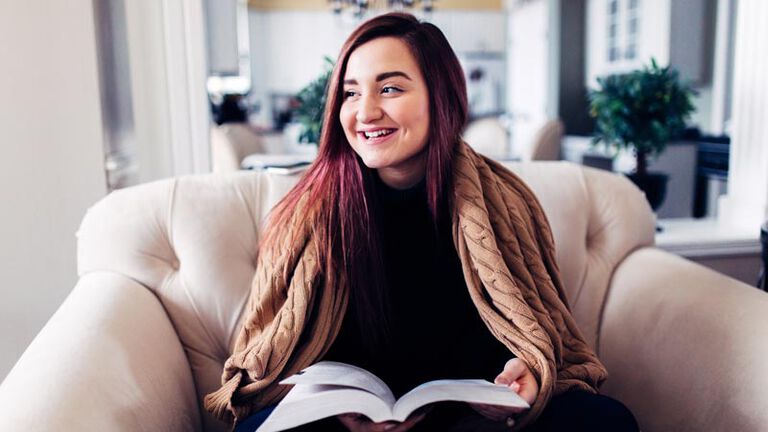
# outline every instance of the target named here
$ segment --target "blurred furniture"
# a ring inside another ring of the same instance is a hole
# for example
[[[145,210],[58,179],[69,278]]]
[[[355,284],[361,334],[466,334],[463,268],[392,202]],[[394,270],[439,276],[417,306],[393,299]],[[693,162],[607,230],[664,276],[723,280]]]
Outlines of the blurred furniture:
[[[694,141],[673,141],[658,158],[649,160],[649,170],[656,172],[661,172],[669,175],[666,198],[656,213],[660,219],[671,218],[689,218],[693,216],[698,144]],[[616,155],[602,146],[593,146],[591,142],[592,138],[588,136],[569,136],[564,137],[562,147],[563,159],[578,163],[585,163],[589,166],[604,168],[612,167],[615,172],[629,173],[633,171],[635,166],[635,158],[629,150],[623,151]],[[606,158],[612,159],[611,163]]]
[[[283,135],[279,133],[269,133],[261,132],[246,122],[234,122],[211,126],[210,144],[211,148],[212,171],[216,173],[222,173],[236,171],[241,169],[241,163],[246,156],[255,153],[272,153],[282,151]]]
[[[603,155],[592,153],[584,153],[581,157],[581,164],[585,166],[599,169],[609,171],[613,171],[613,158]]]
[[[753,286],[762,266],[760,250],[759,228],[739,223],[731,223],[721,218],[674,218],[657,220],[662,231],[656,233],[656,246],[664,250],[695,262],[716,271]]]
[[[702,140],[698,142],[696,170],[696,180],[693,217],[717,217],[718,198],[727,192],[728,170],[729,166],[730,140],[724,137],[706,137],[706,141]]]
[[[219,386],[223,364],[231,351],[250,290],[261,226],[267,212],[299,178],[260,171],[185,177],[159,181],[113,192],[86,213],[78,233],[78,273],[80,278],[69,297],[47,323],[0,386],[0,431],[94,430],[223,431],[230,429],[201,409],[203,396]],[[508,163],[534,190],[548,215],[557,247],[557,259],[571,309],[582,332],[611,373],[602,391],[623,401],[634,411],[644,432],[713,430],[750,432],[767,431],[768,368],[763,367],[768,354],[768,294],[654,247],[654,217],[641,193],[624,177],[564,162]]]
[[[510,150],[510,140],[508,131],[496,117],[486,117],[470,122],[465,129],[463,134],[463,138],[475,151],[492,158],[499,160],[506,160],[511,157]]]
[[[528,157],[524,157],[523,160],[548,160],[553,161],[561,159],[561,148],[564,131],[564,124],[558,119],[554,119],[546,122],[535,134],[532,144],[529,149]]]
[[[211,149],[212,171],[218,173],[236,171],[240,169],[240,163],[246,155],[253,153],[264,153],[265,151],[261,137],[257,134],[255,130],[245,123],[226,123],[218,126],[212,126],[210,139]]]
[[[476,120],[468,124],[463,134],[464,140],[478,152],[489,157],[502,161],[519,160],[527,161],[536,160],[560,160],[561,146],[564,129],[563,123],[557,119],[547,121],[537,130],[530,142],[520,143],[511,143],[508,130],[497,117],[488,117]]]
[[[244,158],[241,163],[241,168],[249,170],[267,170],[275,173],[288,174],[297,173],[305,170],[307,166],[313,162],[316,156],[315,154],[265,154],[259,153],[249,155]]]

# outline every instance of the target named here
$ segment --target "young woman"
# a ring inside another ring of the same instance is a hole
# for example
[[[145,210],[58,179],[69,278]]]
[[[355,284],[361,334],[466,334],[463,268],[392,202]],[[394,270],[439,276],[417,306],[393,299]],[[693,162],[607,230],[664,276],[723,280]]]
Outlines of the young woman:
[[[398,396],[427,380],[446,378],[485,378],[508,386],[532,405],[526,412],[496,406],[444,403],[418,413],[402,423],[376,423],[351,414],[305,426],[302,430],[400,431],[503,430],[637,431],[632,414],[618,402],[596,393],[607,373],[583,340],[567,308],[555,260],[551,232],[537,199],[513,173],[473,152],[459,137],[467,117],[466,87],[461,66],[440,29],[406,14],[395,13],[379,16],[361,25],[344,44],[329,83],[323,131],[317,160],[271,214],[262,243],[245,321],[234,351],[225,366],[222,388],[206,397],[206,407],[217,417],[236,422],[237,430],[254,430],[288,390],[277,382],[319,360],[333,360],[358,365],[381,377]]]

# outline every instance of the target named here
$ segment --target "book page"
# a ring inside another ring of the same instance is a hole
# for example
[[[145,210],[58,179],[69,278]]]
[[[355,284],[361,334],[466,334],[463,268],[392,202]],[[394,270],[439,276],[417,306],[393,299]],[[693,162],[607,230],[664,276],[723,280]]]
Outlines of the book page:
[[[353,388],[330,385],[302,384],[295,386],[286,396],[257,430],[257,432],[266,432],[281,431],[325,418],[351,412],[364,414],[376,422],[391,420],[391,407],[375,395],[364,390]]]
[[[390,407],[394,405],[395,399],[391,391],[383,381],[371,373],[361,368],[351,365],[337,362],[325,361],[321,361],[282,381],[281,384],[325,384],[337,386],[343,386],[360,389],[376,395],[386,403]]]
[[[420,385],[401,397],[393,407],[393,416],[396,421],[404,421],[414,411],[420,407],[437,401],[458,401],[525,408],[530,408],[529,404],[507,386],[497,385],[484,380],[437,380]]]

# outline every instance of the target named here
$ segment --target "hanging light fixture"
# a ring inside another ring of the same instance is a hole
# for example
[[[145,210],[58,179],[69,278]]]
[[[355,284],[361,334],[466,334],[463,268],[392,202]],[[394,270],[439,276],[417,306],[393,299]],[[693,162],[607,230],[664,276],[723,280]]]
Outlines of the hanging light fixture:
[[[332,11],[337,14],[341,14],[345,10],[350,10],[355,17],[360,18],[371,8],[375,8],[378,3],[385,3],[387,8],[398,11],[402,11],[414,7],[420,3],[421,7],[424,12],[433,12],[435,0],[386,0],[382,1],[370,0],[328,0]]]

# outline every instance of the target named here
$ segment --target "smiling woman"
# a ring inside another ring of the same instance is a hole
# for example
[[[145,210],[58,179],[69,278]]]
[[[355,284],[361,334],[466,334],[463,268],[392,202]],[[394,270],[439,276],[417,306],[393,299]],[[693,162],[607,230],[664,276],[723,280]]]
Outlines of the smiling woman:
[[[206,397],[206,408],[220,418],[235,421],[238,431],[254,430],[289,390],[278,382],[320,360],[331,360],[359,366],[382,378],[397,397],[421,383],[438,379],[484,378],[519,394],[532,407],[528,410],[477,404],[439,404],[428,411],[414,414],[403,422],[376,423],[352,413],[302,426],[302,430],[402,431],[468,430],[487,431],[525,428],[530,431],[637,431],[633,415],[618,402],[596,393],[607,372],[581,336],[568,309],[554,254],[553,236],[537,198],[515,174],[471,150],[459,136],[468,116],[466,88],[460,63],[440,29],[406,14],[392,13],[364,22],[345,42],[330,78],[318,158],[271,214],[262,241],[246,317],[222,377],[222,388]]]
[[[347,140],[368,168],[377,169],[380,177],[387,185],[399,189],[409,188],[421,181],[426,167],[426,148],[429,124],[429,94],[419,67],[406,44],[398,38],[383,37],[365,44],[353,52],[349,59],[344,80],[344,101],[341,108],[340,117]]]

